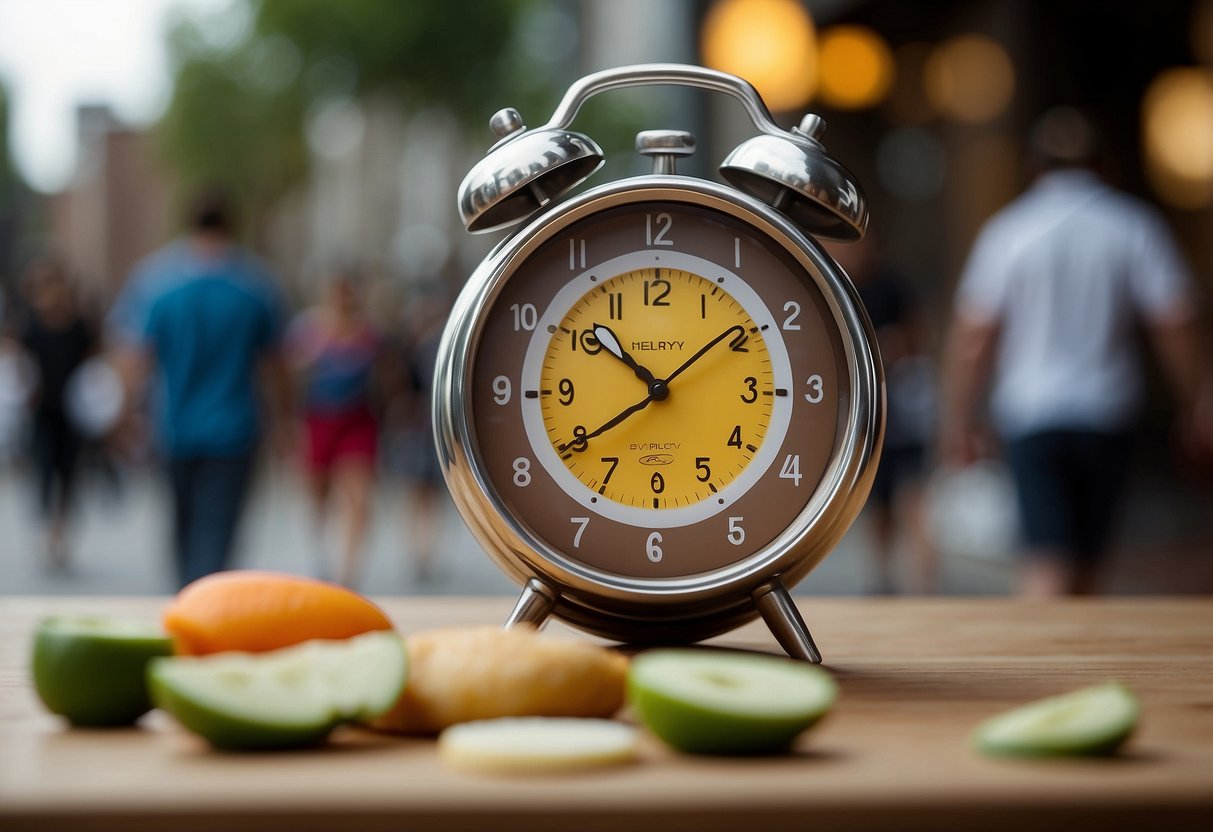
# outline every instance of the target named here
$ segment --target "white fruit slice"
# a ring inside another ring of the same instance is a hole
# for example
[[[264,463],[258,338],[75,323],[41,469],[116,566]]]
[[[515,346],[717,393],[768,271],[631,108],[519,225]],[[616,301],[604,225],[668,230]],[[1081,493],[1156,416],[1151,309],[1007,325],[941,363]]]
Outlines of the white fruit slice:
[[[563,771],[629,763],[635,759],[638,734],[635,728],[622,723],[600,719],[544,717],[512,717],[463,723],[446,728],[438,739],[440,758],[456,769],[489,773],[529,773]]]
[[[979,725],[973,735],[973,741],[980,750],[990,755],[1017,756],[1106,755],[1115,752],[1133,732],[1139,718],[1140,706],[1134,694],[1122,683],[1108,682],[1062,695],[1039,700],[992,717]]]
[[[321,741],[334,727],[344,722],[374,718],[388,711],[395,703],[405,683],[407,661],[402,639],[394,633],[379,631],[344,640],[317,640],[266,653],[227,652],[201,657],[174,657],[154,660],[148,672],[154,703],[177,718],[184,726],[222,748],[238,749],[300,746]]]
[[[628,695],[634,712],[649,730],[679,751],[704,754],[760,754],[785,752],[800,733],[813,724],[829,710],[838,694],[835,683],[825,671],[806,663],[765,655],[705,650],[652,650],[634,658],[629,672]]]

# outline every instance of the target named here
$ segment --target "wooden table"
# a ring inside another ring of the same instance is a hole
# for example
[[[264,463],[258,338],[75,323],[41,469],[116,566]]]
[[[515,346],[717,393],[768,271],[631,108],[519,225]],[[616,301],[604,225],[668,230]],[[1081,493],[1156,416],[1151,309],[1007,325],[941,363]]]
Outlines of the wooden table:
[[[1003,600],[799,600],[842,692],[834,713],[787,757],[752,759],[682,758],[651,740],[637,766],[557,777],[496,778],[454,773],[439,765],[432,740],[388,738],[355,729],[342,730],[329,747],[312,751],[244,755],[215,753],[155,712],[139,728],[104,731],[73,730],[40,709],[26,670],[30,633],[37,619],[46,613],[85,612],[154,618],[163,602],[156,599],[0,599],[0,829],[177,830],[445,829],[683,829],[946,830],[1049,829],[1213,829],[1213,600],[1129,599],[1038,603]],[[966,735],[980,719],[1014,704],[1115,677],[1134,686],[1143,701],[1144,723],[1123,756],[1107,760],[1016,761],[984,759],[969,748]],[[402,630],[501,622],[510,599],[388,599],[383,603]],[[755,624],[720,640],[731,645],[774,650],[766,630]],[[552,626],[555,637],[581,637]]]

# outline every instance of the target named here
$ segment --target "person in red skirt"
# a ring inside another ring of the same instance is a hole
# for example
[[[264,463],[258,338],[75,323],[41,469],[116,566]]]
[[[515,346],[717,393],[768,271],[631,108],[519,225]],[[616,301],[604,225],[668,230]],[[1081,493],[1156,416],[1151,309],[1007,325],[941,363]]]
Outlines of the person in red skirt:
[[[335,273],[320,304],[299,314],[288,333],[288,348],[296,371],[300,374],[304,396],[304,460],[313,506],[313,517],[321,533],[329,512],[334,510],[339,528],[336,580],[353,587],[359,578],[362,550],[369,524],[378,445],[378,424],[372,405],[374,379],[382,345],[381,338],[362,311],[357,270],[346,266]],[[321,563],[322,574],[329,574],[328,562]]]

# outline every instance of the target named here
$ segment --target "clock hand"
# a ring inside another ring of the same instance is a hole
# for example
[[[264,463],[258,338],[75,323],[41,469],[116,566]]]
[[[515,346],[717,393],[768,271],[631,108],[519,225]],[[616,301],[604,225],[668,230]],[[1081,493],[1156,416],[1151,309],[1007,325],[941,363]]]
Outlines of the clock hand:
[[[742,335],[745,335],[745,328],[739,325],[734,325],[723,332],[707,343],[668,376],[664,380],[664,384],[668,386],[673,380],[687,369],[715,346],[735,331]]]
[[[579,451],[584,451],[587,441],[596,437],[618,425],[634,414],[644,409],[654,401],[664,400],[669,394],[668,388],[663,380],[654,380],[649,386],[649,395],[641,401],[628,407],[602,425],[590,432],[576,438],[557,447],[558,454],[572,448]]]
[[[652,385],[655,379],[651,371],[636,362],[632,356],[623,350],[616,335],[609,327],[595,323],[592,329],[593,335],[606,350],[633,370],[637,377],[647,385]]]
[[[669,383],[715,346],[735,331],[744,336],[745,330],[740,324],[730,327],[706,344],[665,379],[655,379],[648,371],[636,364],[634,360],[623,351],[614,335],[607,327],[596,324],[593,329],[594,335],[607,350],[633,368],[637,375],[649,384],[649,395],[641,401],[630,406],[596,429],[569,442],[564,443],[556,449],[561,453],[576,446],[583,451],[588,440],[596,437],[616,426],[634,414],[644,409],[652,402],[666,399],[669,395]],[[642,370],[648,375],[648,379],[641,375]],[[601,335],[607,336],[605,341]]]

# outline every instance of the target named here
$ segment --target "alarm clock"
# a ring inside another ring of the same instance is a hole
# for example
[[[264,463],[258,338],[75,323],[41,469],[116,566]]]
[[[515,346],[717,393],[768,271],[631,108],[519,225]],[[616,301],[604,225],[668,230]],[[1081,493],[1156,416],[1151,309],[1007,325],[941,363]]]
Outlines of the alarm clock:
[[[858,240],[867,226],[867,203],[852,175],[824,151],[821,118],[810,114],[790,132],[778,127],[754,87],[736,76],[696,66],[657,64],[618,68],[586,76],[569,88],[547,124],[528,130],[515,109],[500,110],[489,122],[499,140],[461,183],[457,207],[470,233],[517,227],[476,268],[455,304],[439,349],[434,390],[434,428],[441,466],[455,504],[480,545],[523,590],[506,624],[540,624],[552,615],[595,635],[636,644],[697,642],[761,616],[788,655],[817,663],[822,658],[788,590],[827,555],[853,521],[868,495],[884,432],[883,375],[870,324],[851,282],[816,239]],[[694,152],[693,135],[671,129],[639,133],[636,150],[652,160],[652,173],[612,182],[563,198],[604,162],[599,145],[569,127],[582,104],[597,93],[644,85],[681,85],[727,95],[740,102],[757,131],[719,166],[724,183],[677,174],[677,160]]]

